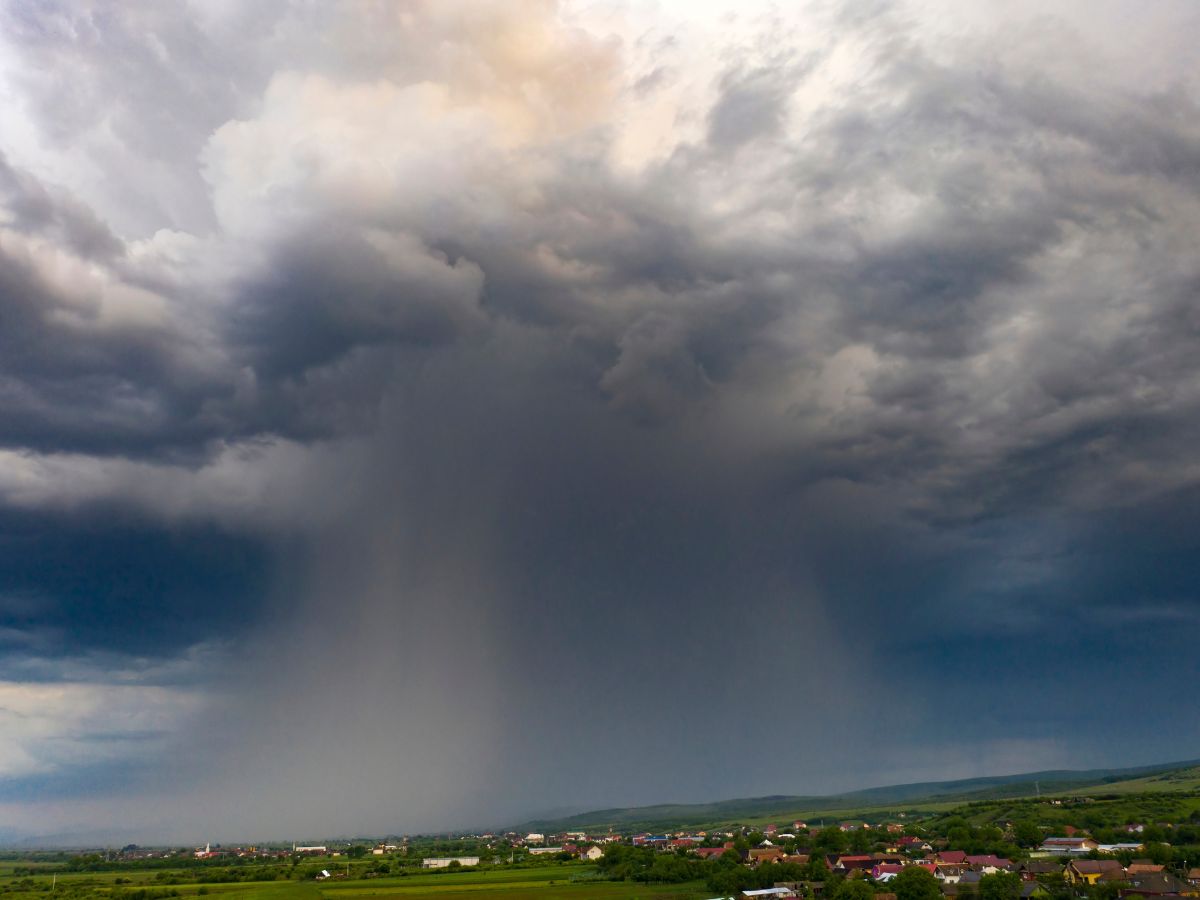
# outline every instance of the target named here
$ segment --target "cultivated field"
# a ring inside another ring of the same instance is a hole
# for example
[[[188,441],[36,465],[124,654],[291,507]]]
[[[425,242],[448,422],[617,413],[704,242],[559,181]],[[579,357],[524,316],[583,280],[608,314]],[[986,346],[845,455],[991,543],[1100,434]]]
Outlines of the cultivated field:
[[[532,869],[503,869],[382,877],[362,880],[290,881],[206,885],[186,884],[167,887],[150,872],[61,873],[56,876],[36,872],[51,867],[23,862],[0,864],[0,896],[5,900],[173,900],[295,900],[414,900],[461,897],[467,900],[528,897],[540,900],[698,900],[711,896],[702,884],[650,885],[595,880],[595,867],[574,864]]]

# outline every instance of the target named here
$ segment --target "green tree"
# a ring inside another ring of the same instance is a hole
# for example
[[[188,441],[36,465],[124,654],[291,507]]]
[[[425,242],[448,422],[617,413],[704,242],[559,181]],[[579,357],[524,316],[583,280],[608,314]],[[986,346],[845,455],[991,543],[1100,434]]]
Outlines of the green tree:
[[[840,884],[831,896],[832,900],[873,900],[875,891],[864,881],[860,879],[847,879]]]
[[[1087,897],[1091,900],[1117,900],[1120,896],[1120,891],[1121,885],[1116,882],[1099,882],[1087,888]]]
[[[889,886],[896,895],[898,900],[941,900],[941,892],[937,881],[933,874],[923,867],[915,865],[905,867],[895,878],[890,881]]]
[[[835,853],[843,851],[846,846],[846,836],[838,826],[827,826],[818,832],[813,842],[814,850]]]
[[[1019,877],[1015,873],[999,872],[982,876],[979,882],[978,897],[982,900],[1017,900],[1020,896],[1021,883]]]
[[[848,842],[850,850],[857,853],[864,853],[870,850],[873,842],[871,833],[862,829],[857,829],[850,832],[848,836]]]

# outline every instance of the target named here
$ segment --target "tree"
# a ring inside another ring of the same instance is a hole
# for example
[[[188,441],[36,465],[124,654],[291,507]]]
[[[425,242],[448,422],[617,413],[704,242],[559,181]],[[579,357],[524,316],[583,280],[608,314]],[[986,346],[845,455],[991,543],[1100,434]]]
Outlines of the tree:
[[[846,848],[846,836],[838,826],[827,826],[818,832],[813,842],[814,849],[834,853],[840,852]]]
[[[980,900],[1019,900],[1021,885],[1019,876],[1005,871],[981,876],[978,893]]]
[[[1087,896],[1092,900],[1117,900],[1120,896],[1120,885],[1115,882],[1098,882],[1087,887]]]
[[[915,865],[910,865],[905,867],[888,885],[896,895],[897,900],[941,900],[941,892],[937,881],[933,874],[923,867]]]
[[[872,836],[867,830],[857,829],[849,832],[849,847],[852,852],[863,853],[869,851],[873,843]]]
[[[840,884],[832,895],[832,900],[873,900],[875,891],[862,879],[847,879]]]
[[[824,859],[819,854],[813,853],[804,868],[804,880],[819,882],[825,881],[829,875],[829,871]]]

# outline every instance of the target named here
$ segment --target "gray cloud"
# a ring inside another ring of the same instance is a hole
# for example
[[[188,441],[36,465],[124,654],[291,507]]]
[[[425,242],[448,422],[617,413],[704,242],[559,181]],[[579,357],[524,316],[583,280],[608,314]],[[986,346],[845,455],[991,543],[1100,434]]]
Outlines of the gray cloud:
[[[83,13],[15,7],[7,12],[22,53],[60,60],[50,76],[4,70],[28,110],[1,172],[1,498],[11,514],[78,523],[112,509],[143,529],[187,528],[186,547],[253,545],[270,560],[238,568],[212,553],[213,586],[250,607],[223,635],[232,662],[209,664],[208,703],[129,797],[175,792],[197,802],[191,826],[278,837],[285,822],[313,833],[500,821],[544,808],[801,790],[1004,768],[1179,755],[1198,727],[1162,713],[1162,742],[1126,745],[1095,730],[1068,749],[1025,677],[1000,677],[1029,634],[1073,628],[1060,668],[1089,676],[1117,621],[1140,636],[1193,608],[1190,524],[1200,369],[1195,308],[1200,202],[1194,84],[1094,66],[1103,53],[1067,19],[968,26],[954,41],[940,36],[928,4],[729,20],[724,36],[659,22],[598,25],[584,10],[533,2],[513,11],[428,3],[396,19],[381,9]],[[58,655],[95,661],[100,624],[64,649],[53,614],[11,622],[21,678],[44,679]],[[945,734],[925,700],[954,673],[963,702],[984,691],[993,711],[970,744]],[[211,634],[192,621],[145,670],[158,688]],[[1145,692],[1175,677],[1163,664],[1125,649]],[[297,794],[296,779],[336,771],[360,776]],[[225,800],[252,787],[263,800],[233,822]],[[914,690],[884,705],[877,698],[904,671]],[[89,84],[88,98],[59,107],[69,80]],[[214,759],[246,782],[205,783]],[[894,752],[887,760],[865,749],[886,733]],[[237,592],[268,570],[272,587]],[[164,600],[163,622],[192,599]],[[781,757],[758,755],[768,733]]]

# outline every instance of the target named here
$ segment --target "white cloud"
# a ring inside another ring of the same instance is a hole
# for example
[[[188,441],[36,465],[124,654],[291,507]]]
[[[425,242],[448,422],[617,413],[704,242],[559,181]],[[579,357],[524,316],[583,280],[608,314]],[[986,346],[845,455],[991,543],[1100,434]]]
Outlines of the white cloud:
[[[0,780],[52,774],[73,769],[154,759],[203,707],[205,697],[197,691],[179,687],[81,682],[44,683],[0,681]]]

